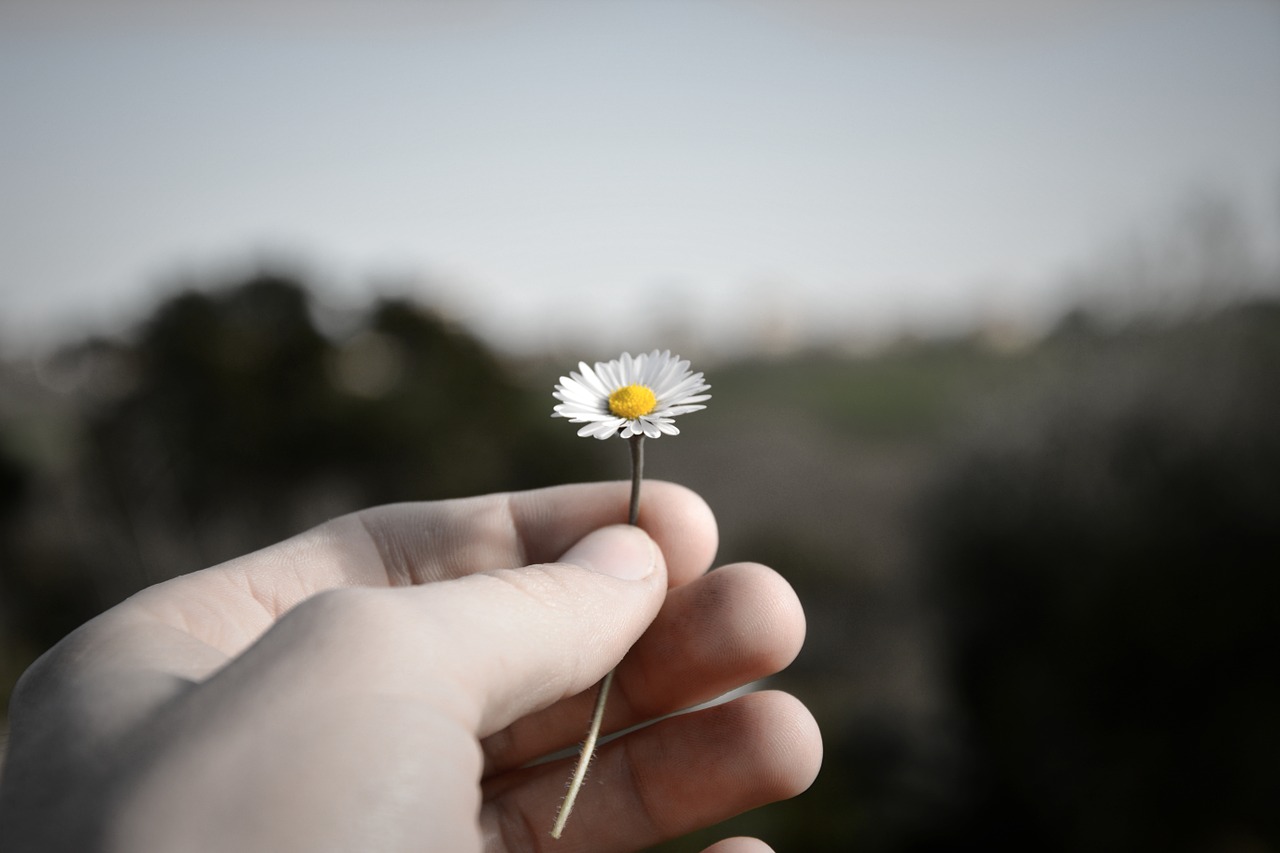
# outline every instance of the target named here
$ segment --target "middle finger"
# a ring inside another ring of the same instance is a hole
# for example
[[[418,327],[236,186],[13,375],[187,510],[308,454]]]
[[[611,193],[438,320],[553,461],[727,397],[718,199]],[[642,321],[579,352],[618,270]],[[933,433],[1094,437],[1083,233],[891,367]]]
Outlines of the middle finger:
[[[618,731],[689,707],[785,668],[799,652],[805,633],[804,613],[791,586],[773,570],[757,564],[743,563],[724,567],[670,591],[658,616],[618,666],[608,702],[602,731]],[[591,689],[524,718],[483,740],[486,776],[515,768],[581,740],[591,715],[596,691]]]

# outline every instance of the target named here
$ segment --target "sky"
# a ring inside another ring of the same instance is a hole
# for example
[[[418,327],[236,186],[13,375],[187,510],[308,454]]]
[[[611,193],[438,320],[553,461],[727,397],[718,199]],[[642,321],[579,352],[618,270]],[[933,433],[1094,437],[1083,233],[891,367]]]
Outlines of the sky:
[[[1261,262],[1280,267],[1280,3],[1275,0],[862,0],[367,1],[0,0],[0,350],[128,324],[180,284],[211,282],[266,264],[300,271],[332,300],[359,304],[378,292],[411,296],[438,307],[509,352],[580,347],[603,358],[621,348],[665,347],[664,337],[743,350],[819,339],[852,341],[1001,320],[1043,324],[1072,300],[1066,283],[1122,245],[1159,245],[1191,200],[1208,195],[1230,203]]]

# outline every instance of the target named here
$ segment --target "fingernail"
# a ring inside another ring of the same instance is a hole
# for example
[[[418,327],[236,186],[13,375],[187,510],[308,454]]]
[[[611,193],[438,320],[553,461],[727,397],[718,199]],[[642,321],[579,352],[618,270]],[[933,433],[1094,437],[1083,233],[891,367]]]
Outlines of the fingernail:
[[[657,547],[646,533],[637,527],[626,525],[616,525],[592,532],[577,543],[561,558],[561,562],[577,565],[602,574],[626,580],[639,580],[648,576],[655,570],[657,559]]]

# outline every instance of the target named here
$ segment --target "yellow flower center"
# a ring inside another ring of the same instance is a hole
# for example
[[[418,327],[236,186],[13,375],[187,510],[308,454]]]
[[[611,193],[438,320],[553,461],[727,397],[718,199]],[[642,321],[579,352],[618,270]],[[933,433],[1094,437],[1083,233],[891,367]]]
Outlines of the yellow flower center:
[[[609,411],[616,416],[632,420],[650,413],[655,409],[657,402],[654,392],[649,387],[633,384],[618,389],[611,394],[608,401]]]

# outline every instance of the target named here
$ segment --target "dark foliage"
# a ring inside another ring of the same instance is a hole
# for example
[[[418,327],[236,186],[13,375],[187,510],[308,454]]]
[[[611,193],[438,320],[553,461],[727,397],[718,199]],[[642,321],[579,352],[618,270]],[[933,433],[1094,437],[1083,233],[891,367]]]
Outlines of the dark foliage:
[[[349,321],[342,335],[323,335],[314,319],[315,309],[302,283],[280,275],[263,274],[227,287],[181,293],[161,304],[130,341],[90,341],[59,353],[54,362],[79,379],[60,418],[76,426],[57,463],[38,471],[0,460],[1,511],[6,517],[0,580],[7,618],[33,647],[42,648],[106,607],[142,586],[270,544],[335,515],[378,503],[439,498],[534,487],[595,475],[588,458],[546,440],[552,430],[549,387],[522,388],[511,371],[477,341],[416,304],[388,299]]]
[[[1007,433],[970,457],[936,496],[930,528],[937,605],[945,621],[944,646],[973,761],[969,811],[948,842],[969,848],[1054,851],[1276,849],[1280,844],[1280,724],[1280,620],[1275,616],[1280,587],[1280,402],[1273,388],[1280,362],[1272,317],[1237,322],[1229,339],[1209,336],[1192,350],[1162,354],[1158,365],[1129,365],[1139,381],[1117,393],[1119,365],[1089,373],[1046,404],[1037,427],[1024,434]]]
[[[1168,326],[1109,331],[1078,321],[1022,354],[994,353],[973,340],[925,343],[863,359],[826,354],[714,367],[715,405],[653,459],[652,474],[685,482],[706,496],[722,522],[722,560],[764,560],[793,582],[810,615],[808,642],[795,666],[775,682],[809,702],[825,734],[826,766],[808,794],[658,849],[684,853],[731,833],[761,834],[779,849],[922,853],[970,849],[1242,851],[1280,850],[1280,775],[1279,620],[1280,486],[1280,311],[1262,304]],[[0,437],[0,687],[6,688],[33,656],[89,617],[140,587],[269,544],[337,514],[373,504],[516,489],[622,473],[617,458],[549,417],[552,371],[532,382],[437,314],[404,300],[385,300],[334,321],[294,278],[266,273],[225,287],[185,292],[166,301],[131,336],[68,346],[17,394],[8,386]]]

